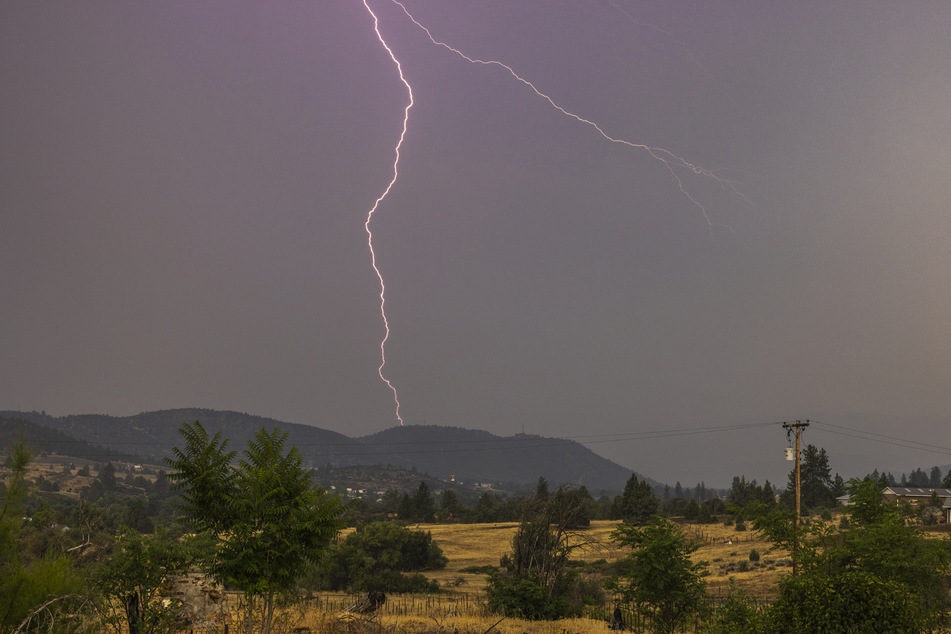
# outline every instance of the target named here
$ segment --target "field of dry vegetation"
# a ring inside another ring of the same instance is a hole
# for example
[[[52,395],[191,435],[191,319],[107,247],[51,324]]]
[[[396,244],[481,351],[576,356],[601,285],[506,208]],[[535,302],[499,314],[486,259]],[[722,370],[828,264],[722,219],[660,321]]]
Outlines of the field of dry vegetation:
[[[707,562],[709,574],[706,578],[708,589],[713,596],[724,595],[731,576],[736,579],[736,584],[760,598],[769,598],[780,576],[791,570],[791,562],[785,552],[769,552],[770,544],[755,531],[736,531],[734,527],[721,524],[685,524],[684,530],[703,544],[694,555],[694,560]],[[420,525],[419,530],[429,531],[450,562],[445,570],[427,574],[431,578],[438,580],[441,586],[457,592],[481,592],[486,575],[460,572],[470,566],[498,565],[500,556],[508,552],[518,524],[514,523],[478,524]],[[586,543],[584,549],[575,552],[574,558],[587,562],[594,562],[602,559],[612,563],[625,555],[609,539],[617,521],[593,521],[591,527],[578,533]],[[753,548],[761,555],[758,562],[750,561],[750,552]]]
[[[518,522],[490,524],[421,524],[416,529],[430,532],[449,562],[444,570],[425,573],[429,578],[437,580],[444,591],[436,596],[390,595],[385,606],[372,618],[340,615],[355,598],[342,595],[321,595],[318,601],[303,618],[303,624],[321,632],[451,632],[483,634],[489,630],[503,634],[520,634],[524,632],[551,634],[598,632],[609,631],[606,619],[593,612],[590,618],[560,620],[555,622],[530,622],[517,619],[503,619],[486,611],[484,599],[485,573],[462,571],[472,567],[498,565],[500,557],[511,551],[511,541],[518,527]],[[708,592],[714,600],[726,596],[730,578],[734,578],[737,585],[761,599],[770,599],[780,577],[791,572],[791,563],[785,552],[769,552],[769,543],[753,530],[736,531],[734,527],[721,524],[686,524],[685,531],[703,544],[693,557],[708,564],[706,580]],[[625,555],[611,543],[610,535],[617,521],[594,521],[590,528],[578,532],[578,540],[586,545],[574,553],[573,559],[591,563],[601,560],[612,563]],[[759,561],[750,561],[750,551],[755,549],[760,556]],[[613,606],[612,598],[608,597],[606,610]]]

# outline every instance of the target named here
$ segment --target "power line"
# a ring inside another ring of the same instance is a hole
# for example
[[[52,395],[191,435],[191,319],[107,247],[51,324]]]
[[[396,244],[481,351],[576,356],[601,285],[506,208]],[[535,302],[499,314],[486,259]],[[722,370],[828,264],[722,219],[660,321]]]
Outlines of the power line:
[[[899,447],[921,451],[926,451],[943,455],[951,455],[951,448],[918,441],[885,435],[826,422],[813,420],[812,422],[819,426],[827,433]]]

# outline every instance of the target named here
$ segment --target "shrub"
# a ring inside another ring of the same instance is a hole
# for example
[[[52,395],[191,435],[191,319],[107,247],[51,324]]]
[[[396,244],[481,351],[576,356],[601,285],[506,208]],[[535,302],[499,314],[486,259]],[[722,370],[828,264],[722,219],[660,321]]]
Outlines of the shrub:
[[[762,610],[751,596],[735,585],[735,580],[731,576],[729,590],[726,600],[714,609],[712,613],[698,631],[702,634],[732,634],[760,632],[764,618]]]
[[[896,582],[882,579],[875,575],[864,571],[845,571],[832,576],[825,576],[809,574],[785,577],[780,583],[780,595],[768,612],[768,632],[915,632],[924,630],[915,602],[907,588]]]
[[[705,587],[701,573],[707,568],[704,563],[694,562],[690,556],[700,546],[688,537],[679,526],[656,516],[643,529],[622,524],[612,534],[612,541],[632,549],[625,559],[633,566],[624,578],[611,579],[609,587],[619,594],[641,615],[652,621],[655,631],[672,632],[686,624],[692,617],[705,609]]]
[[[555,619],[568,614],[562,614],[562,600],[550,598],[548,593],[536,578],[505,575],[495,571],[490,577],[487,593],[490,608],[506,616],[532,620],[549,619]]]
[[[750,550],[749,556],[749,560],[752,562],[758,562],[760,559],[760,554],[757,549],[754,548]]]
[[[361,527],[349,536],[337,547],[330,551],[321,564],[313,581],[314,585],[322,589],[364,592],[379,590],[386,592],[432,592],[438,589],[437,582],[430,582],[421,574],[404,575],[403,573],[429,569],[443,569],[447,562],[429,532],[411,531],[393,522],[374,522]]]
[[[479,574],[490,574],[499,569],[493,565],[484,565],[480,566],[472,565],[460,569],[460,572],[464,573]]]

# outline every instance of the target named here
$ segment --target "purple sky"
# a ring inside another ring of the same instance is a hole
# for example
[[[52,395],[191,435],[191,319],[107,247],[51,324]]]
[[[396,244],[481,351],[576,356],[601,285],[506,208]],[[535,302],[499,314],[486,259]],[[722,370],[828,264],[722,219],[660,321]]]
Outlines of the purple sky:
[[[566,109],[595,122],[610,136],[665,149],[734,183],[739,195],[715,179],[673,170],[640,149],[610,143],[591,128],[558,112],[499,67],[474,65],[435,45],[390,0],[368,0],[415,93],[398,180],[373,218],[374,245],[387,288],[387,374],[398,390],[406,424],[434,424],[578,438],[600,453],[655,479],[726,486],[733,475],[785,481],[785,434],[776,426],[644,440],[634,433],[811,418],[945,448],[930,452],[852,438],[815,425],[804,440],[828,448],[834,469],[850,477],[878,467],[900,471],[951,463],[951,117],[951,4],[944,2],[707,2],[406,0],[406,7],[439,38],[473,57],[503,61]],[[269,2],[42,2],[6,0],[0,14],[0,409],[127,415],[149,410],[192,406],[236,410],[361,435],[396,425],[392,395],[377,375],[383,326],[364,225],[367,212],[389,182],[407,94],[361,0]]]

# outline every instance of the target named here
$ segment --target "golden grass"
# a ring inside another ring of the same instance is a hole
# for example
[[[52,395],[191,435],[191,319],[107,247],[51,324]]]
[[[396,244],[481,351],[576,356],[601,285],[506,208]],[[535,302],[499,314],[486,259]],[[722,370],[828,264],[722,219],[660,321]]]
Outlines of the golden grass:
[[[307,609],[294,620],[291,627],[308,627],[312,632],[331,633],[341,632],[358,633],[394,633],[425,634],[434,633],[483,634],[490,631],[495,634],[520,634],[527,632],[546,634],[562,634],[566,631],[581,634],[609,631],[608,624],[602,621],[584,618],[563,619],[556,621],[530,621],[491,614],[482,607],[469,613],[447,611],[445,602],[434,601],[432,597],[390,597],[384,607],[375,614],[368,616],[344,613],[334,601],[325,602]],[[409,608],[409,613],[400,613]]]
[[[694,560],[707,562],[709,575],[705,579],[712,597],[725,596],[730,578],[734,578],[738,586],[763,599],[772,597],[779,579],[790,571],[788,554],[782,551],[770,552],[771,544],[754,530],[736,531],[734,527],[721,524],[694,525],[688,524],[683,527],[688,535],[703,543],[693,556]],[[418,530],[429,531],[449,561],[445,570],[426,573],[429,578],[437,580],[448,591],[481,592],[485,584],[485,575],[478,573],[462,573],[462,569],[471,566],[498,565],[501,556],[511,551],[511,541],[518,527],[518,522],[491,524],[479,524],[419,525]],[[612,563],[626,554],[612,543],[609,536],[617,525],[616,521],[593,521],[589,528],[577,532],[577,539],[586,543],[572,554],[574,559],[591,562],[603,559]],[[749,555],[753,548],[760,553],[760,562],[750,562]],[[744,573],[738,569],[743,565],[750,567]]]
[[[709,575],[705,578],[708,594],[716,598],[725,597],[731,577],[735,580],[736,585],[759,599],[771,599],[775,597],[778,581],[787,574],[791,573],[791,562],[788,552],[780,549],[771,550],[772,544],[756,530],[736,531],[734,527],[721,524],[685,525],[685,531],[704,543],[693,555],[693,560],[706,562]],[[750,553],[754,548],[761,557],[757,563],[750,560]],[[741,573],[740,566],[748,567],[747,571]]]
[[[437,580],[445,591],[437,595],[392,595],[376,615],[370,618],[341,613],[356,597],[324,594],[302,622],[315,632],[371,634],[397,632],[412,634],[442,633],[483,634],[489,631],[500,634],[520,634],[526,632],[549,634],[606,632],[609,628],[605,620],[584,618],[545,622],[535,622],[501,617],[487,612],[484,594],[486,575],[482,573],[466,573],[461,570],[471,566],[498,565],[500,557],[511,551],[511,541],[518,527],[518,522],[489,524],[424,524],[412,528],[416,530],[429,531],[449,561],[445,570],[426,572],[427,577]],[[754,531],[736,531],[734,527],[720,524],[700,525],[684,525],[685,532],[703,544],[694,555],[695,561],[707,561],[709,574],[705,578],[709,595],[716,599],[725,597],[731,577],[738,585],[759,598],[766,599],[773,595],[779,578],[791,569],[776,562],[788,560],[787,553],[769,551],[770,544]],[[603,559],[611,563],[626,555],[611,542],[610,535],[618,523],[614,521],[596,521],[588,528],[577,532],[576,542],[586,544],[574,552],[573,558],[591,562]],[[759,565],[749,561],[749,552],[754,548],[761,554]],[[742,560],[750,569],[744,573],[738,570]]]
[[[293,627],[307,627],[313,633],[384,634],[395,633],[418,634],[452,633],[465,634],[521,634],[525,632],[545,634],[608,632],[608,621],[590,618],[568,619],[549,622],[536,622],[502,617],[488,612],[484,594],[486,575],[482,573],[465,573],[460,570],[470,566],[498,565],[500,557],[511,551],[511,541],[518,527],[518,522],[489,524],[425,524],[410,528],[416,530],[429,531],[448,559],[446,570],[426,572],[426,576],[439,582],[444,591],[434,595],[388,595],[386,604],[376,613],[369,617],[345,613],[346,608],[360,597],[336,593],[321,593],[290,620]],[[758,598],[767,599],[773,597],[778,579],[791,570],[788,566],[775,564],[780,560],[789,560],[786,553],[769,551],[769,544],[756,531],[736,531],[732,525],[684,525],[685,533],[703,543],[693,558],[708,563],[707,591],[715,599],[725,597],[730,578]],[[614,521],[594,521],[589,528],[577,532],[576,540],[586,546],[575,551],[573,558],[591,562],[601,559],[612,562],[624,556],[625,552],[616,548],[610,540],[610,535],[618,523]],[[761,557],[758,567],[749,562],[749,551],[754,548],[759,551]],[[751,568],[745,572],[736,570],[742,560]],[[608,607],[614,602],[608,597]]]

